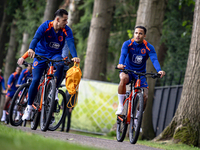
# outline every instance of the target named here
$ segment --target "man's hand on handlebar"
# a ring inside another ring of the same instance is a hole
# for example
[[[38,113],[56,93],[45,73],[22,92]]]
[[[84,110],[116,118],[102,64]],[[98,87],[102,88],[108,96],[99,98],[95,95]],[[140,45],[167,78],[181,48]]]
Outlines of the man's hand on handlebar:
[[[161,77],[165,76],[165,71],[159,71],[158,74],[161,74],[160,78],[163,78]]]
[[[75,57],[71,59],[73,61],[79,63],[80,61],[81,60],[77,57]]]
[[[22,57],[18,59],[17,63],[18,65],[22,65],[24,61],[24,58]]]
[[[122,64],[118,64],[117,67],[119,69],[124,69],[125,66],[126,68],[126,66]]]

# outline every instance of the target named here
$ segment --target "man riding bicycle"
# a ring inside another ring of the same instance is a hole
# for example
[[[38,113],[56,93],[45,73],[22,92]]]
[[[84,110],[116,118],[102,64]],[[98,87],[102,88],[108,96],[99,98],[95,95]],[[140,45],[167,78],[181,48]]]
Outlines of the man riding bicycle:
[[[21,57],[18,61],[18,64],[22,64],[25,58],[29,57],[34,58],[33,64],[33,68],[32,72],[33,76],[33,79],[29,88],[28,95],[28,104],[24,114],[22,118],[24,120],[30,120],[30,114],[32,110],[32,104],[37,93],[37,88],[39,84],[41,76],[42,76],[43,72],[47,67],[47,65],[44,60],[39,60],[35,58],[35,54],[39,55],[44,56],[51,59],[60,60],[62,59],[62,50],[66,40],[68,44],[73,44],[75,43],[71,42],[68,43],[68,41],[73,41],[70,39],[73,39],[73,34],[71,30],[67,25],[68,13],[65,9],[60,9],[56,11],[54,16],[54,20],[48,20],[41,24],[39,28],[38,28],[26,54]],[[63,74],[63,69],[64,63],[59,62],[61,63],[56,63],[56,70],[55,75],[57,78],[56,87],[58,88],[62,78]],[[81,61],[76,57],[71,60],[78,62]]]
[[[146,72],[146,62],[149,56],[151,60],[154,66],[154,67],[159,74],[161,74],[161,78],[165,75],[165,71],[162,71],[159,63],[157,57],[156,52],[154,48],[151,44],[144,40],[146,36],[146,28],[142,26],[136,26],[135,29],[134,34],[134,38],[124,42],[122,47],[121,50],[121,55],[119,60],[119,64],[116,66],[120,69],[128,69],[133,70],[139,72]],[[128,84],[131,80],[131,79],[136,77],[136,75],[132,74],[126,74],[123,72],[119,73],[120,81],[118,88],[118,98],[119,102],[118,109],[116,113],[116,115],[118,115],[122,114],[123,108],[123,102],[126,92],[126,84]],[[143,111],[145,108],[148,96],[148,85],[146,79],[147,78],[142,78],[141,82],[141,86],[144,90],[144,98],[143,96],[144,102],[144,107]]]

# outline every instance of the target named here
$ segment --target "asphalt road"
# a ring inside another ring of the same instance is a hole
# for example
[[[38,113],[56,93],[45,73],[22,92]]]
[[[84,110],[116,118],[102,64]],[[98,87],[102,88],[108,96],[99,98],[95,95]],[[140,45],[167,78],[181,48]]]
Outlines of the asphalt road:
[[[133,145],[126,141],[122,142],[118,142],[115,140],[111,140],[103,139],[92,137],[81,135],[69,133],[56,131],[51,131],[43,132],[39,129],[35,130],[31,130],[30,127],[13,127],[14,128],[27,132],[30,132],[35,134],[39,134],[45,137],[47,137],[61,140],[72,143],[94,147],[107,150],[145,150],[160,150],[160,149],[149,147],[137,144]],[[7,125],[10,127],[12,127],[13,126]]]

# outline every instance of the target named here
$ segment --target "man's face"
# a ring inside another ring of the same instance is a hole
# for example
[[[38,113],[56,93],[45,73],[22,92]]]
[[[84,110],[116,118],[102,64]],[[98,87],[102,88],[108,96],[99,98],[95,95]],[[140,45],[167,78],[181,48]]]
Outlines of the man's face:
[[[58,21],[57,19],[58,23],[58,26],[61,28],[65,28],[65,27],[68,22],[67,19],[68,21],[68,15],[63,14],[63,17],[58,17]]]
[[[32,66],[29,64],[27,68],[27,69],[31,74],[32,72]]]
[[[19,67],[17,67],[15,71],[18,73],[16,74],[20,74],[22,69]]]
[[[134,34],[134,41],[136,41],[138,43],[142,43],[144,39],[146,36],[144,33],[144,30],[140,28],[136,28]]]

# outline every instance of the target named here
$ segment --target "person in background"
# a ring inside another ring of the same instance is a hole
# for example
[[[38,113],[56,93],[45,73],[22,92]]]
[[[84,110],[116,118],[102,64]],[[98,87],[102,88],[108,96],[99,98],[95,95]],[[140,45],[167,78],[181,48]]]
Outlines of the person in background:
[[[22,67],[18,66],[17,65],[15,72],[10,75],[7,83],[7,88],[8,86],[6,96],[6,101],[3,108],[3,114],[1,120],[3,122],[7,121],[6,120],[6,111],[8,111],[9,105],[9,103],[14,95],[16,90],[17,90],[16,83],[17,85],[18,79],[22,70]]]
[[[18,87],[23,84],[27,82],[27,79],[32,77],[32,65],[33,64],[29,63],[26,69],[22,70],[21,74],[20,75],[16,86]]]
[[[6,92],[5,84],[3,76],[1,76],[2,72],[1,68],[0,71],[0,85],[1,83],[3,90],[4,95]]]

